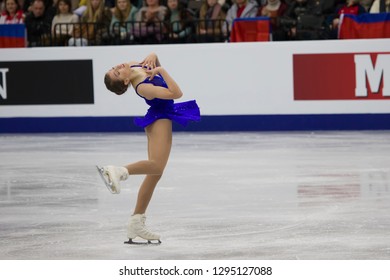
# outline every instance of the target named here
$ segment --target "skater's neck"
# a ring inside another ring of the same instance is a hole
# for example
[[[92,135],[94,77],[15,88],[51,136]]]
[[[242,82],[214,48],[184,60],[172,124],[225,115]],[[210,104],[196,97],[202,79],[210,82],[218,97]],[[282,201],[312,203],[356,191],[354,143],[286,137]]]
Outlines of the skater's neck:
[[[146,73],[145,68],[141,67],[131,67],[130,81],[134,89],[137,85],[145,80],[149,75]]]

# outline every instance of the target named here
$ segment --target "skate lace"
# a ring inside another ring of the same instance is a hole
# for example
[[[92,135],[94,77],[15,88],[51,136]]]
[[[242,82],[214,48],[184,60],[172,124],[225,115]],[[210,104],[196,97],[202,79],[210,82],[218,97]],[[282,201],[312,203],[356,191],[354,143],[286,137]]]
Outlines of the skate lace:
[[[146,217],[144,216],[140,218],[141,226],[139,233],[140,237],[147,239],[152,239],[157,238],[158,235],[152,232],[147,228],[145,222],[146,224]]]
[[[120,177],[119,175],[120,180],[124,181],[125,180],[129,177],[128,176],[127,170],[123,170],[123,172],[120,172]]]

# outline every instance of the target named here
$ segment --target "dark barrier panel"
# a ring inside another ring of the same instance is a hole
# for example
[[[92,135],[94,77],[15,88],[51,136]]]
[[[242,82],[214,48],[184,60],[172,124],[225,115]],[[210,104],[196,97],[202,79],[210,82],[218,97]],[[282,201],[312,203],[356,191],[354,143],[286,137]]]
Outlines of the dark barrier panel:
[[[191,123],[186,128],[174,122],[173,126],[175,131],[281,131],[305,131],[328,130],[386,130],[390,129],[390,114],[333,114],[325,115],[242,115],[220,116],[202,116],[201,122]],[[31,117],[9,118],[0,118],[0,133],[35,133],[40,132],[44,133],[59,132],[143,132],[142,128],[138,127],[133,124],[133,117],[128,117],[122,116],[120,117],[55,117],[37,118]]]
[[[0,62],[0,106],[5,105],[39,105],[62,104],[94,104],[93,75],[92,60],[68,60],[66,61],[41,61],[9,62]]]

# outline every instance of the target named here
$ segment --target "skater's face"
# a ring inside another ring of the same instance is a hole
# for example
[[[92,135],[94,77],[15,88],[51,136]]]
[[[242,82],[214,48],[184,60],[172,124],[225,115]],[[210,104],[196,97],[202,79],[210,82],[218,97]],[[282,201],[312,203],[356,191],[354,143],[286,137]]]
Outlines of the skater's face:
[[[117,80],[124,81],[126,85],[127,84],[129,83],[130,71],[130,67],[126,64],[123,63],[113,67],[109,70],[107,74],[109,75],[112,80]]]
[[[129,65],[124,63],[111,68],[106,74],[104,78],[104,82],[108,90],[112,91],[118,95],[125,93],[130,83],[130,77],[131,71]]]

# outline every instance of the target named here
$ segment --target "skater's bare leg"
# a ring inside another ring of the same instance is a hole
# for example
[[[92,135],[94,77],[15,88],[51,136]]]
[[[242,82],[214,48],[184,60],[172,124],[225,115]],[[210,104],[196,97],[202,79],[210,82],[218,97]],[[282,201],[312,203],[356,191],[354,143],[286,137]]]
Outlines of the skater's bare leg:
[[[130,175],[144,174],[149,175],[162,175],[163,172],[168,160],[171,148],[172,142],[172,122],[167,119],[161,119],[156,121],[145,129],[148,141],[148,160],[139,161],[128,165],[126,167]]]
[[[168,160],[172,143],[172,122],[167,119],[159,119],[145,129],[148,141],[148,160],[139,162],[125,166],[130,174],[147,174],[143,182],[140,187],[134,214],[144,214],[148,206],[156,186],[162,175]]]
[[[140,187],[138,194],[136,206],[134,212],[134,214],[141,214],[145,213],[153,194],[155,188],[157,184],[161,177],[161,175],[147,175],[144,180]]]

